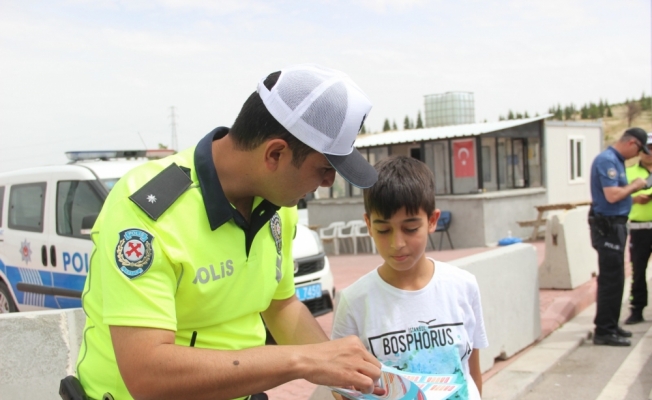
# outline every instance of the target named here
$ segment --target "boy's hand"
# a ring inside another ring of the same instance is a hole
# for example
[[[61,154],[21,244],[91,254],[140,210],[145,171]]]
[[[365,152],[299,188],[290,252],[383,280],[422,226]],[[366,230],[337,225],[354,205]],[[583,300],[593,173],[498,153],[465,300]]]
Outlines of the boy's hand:
[[[381,365],[379,361],[365,349],[360,339],[354,336],[344,338],[318,344],[305,346],[307,351],[302,352],[300,362],[304,372],[303,378],[315,384],[327,386],[346,387],[351,387],[363,393],[374,393],[374,383],[379,379],[381,374],[380,369]]]
[[[386,390],[378,386],[374,386],[374,389],[372,393],[373,394],[377,396],[382,396],[386,394]],[[335,391],[331,391],[331,393],[336,400],[345,400],[345,398],[341,395]],[[347,388],[353,390],[354,388],[352,387]]]
[[[336,399],[334,400],[344,400],[344,399],[339,393],[332,391],[331,392],[332,396]]]
[[[650,195],[649,195],[644,194],[640,195],[633,197],[633,202],[637,204],[647,204],[650,200]]]

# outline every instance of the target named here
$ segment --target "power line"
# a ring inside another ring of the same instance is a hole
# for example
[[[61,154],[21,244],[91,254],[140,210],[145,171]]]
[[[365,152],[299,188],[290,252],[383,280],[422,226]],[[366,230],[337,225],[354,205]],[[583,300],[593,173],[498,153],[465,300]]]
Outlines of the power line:
[[[175,113],[175,108],[176,107],[172,106],[170,107],[171,111],[171,139],[170,148],[173,150],[178,151],[177,136],[176,130]]]

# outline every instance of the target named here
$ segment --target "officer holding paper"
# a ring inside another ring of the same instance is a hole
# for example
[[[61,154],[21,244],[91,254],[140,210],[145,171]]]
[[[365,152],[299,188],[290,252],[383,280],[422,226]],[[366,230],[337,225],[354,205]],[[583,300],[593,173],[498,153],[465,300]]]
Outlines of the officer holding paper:
[[[624,256],[627,233],[626,223],[632,206],[631,194],[647,186],[645,179],[637,178],[628,184],[625,169],[625,160],[633,158],[641,152],[650,153],[647,147],[648,134],[641,128],[630,128],[624,132],[619,140],[596,157],[591,165],[591,186],[592,204],[589,216],[592,246],[598,253],[599,274],[597,281],[597,304],[593,342],[597,345],[630,346],[631,333],[620,328],[619,323],[622,296],[624,289]]]
[[[624,324],[636,324],[644,321],[642,313],[647,304],[648,294],[646,280],[646,269],[652,250],[652,201],[652,188],[648,182],[648,187],[632,194],[633,205],[629,215],[630,249],[630,258],[633,270],[630,301],[631,313]],[[630,183],[639,178],[649,180],[652,176],[652,156],[641,151],[639,163],[626,169],[627,178]],[[646,147],[652,151],[652,133],[648,133]]]

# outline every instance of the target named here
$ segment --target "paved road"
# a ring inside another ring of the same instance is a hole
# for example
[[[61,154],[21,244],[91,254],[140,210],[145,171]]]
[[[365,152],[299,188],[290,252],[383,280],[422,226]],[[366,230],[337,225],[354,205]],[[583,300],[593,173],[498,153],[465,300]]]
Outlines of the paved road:
[[[644,313],[647,322],[624,327],[633,332],[632,347],[595,346],[590,339],[586,340],[565,358],[547,372],[539,383],[534,386],[531,392],[521,398],[525,400],[580,399],[615,400],[649,400],[652,389],[652,310],[650,306]],[[592,330],[592,314],[577,317],[587,326],[587,330]],[[626,302],[621,310],[621,319],[623,320],[630,314]]]

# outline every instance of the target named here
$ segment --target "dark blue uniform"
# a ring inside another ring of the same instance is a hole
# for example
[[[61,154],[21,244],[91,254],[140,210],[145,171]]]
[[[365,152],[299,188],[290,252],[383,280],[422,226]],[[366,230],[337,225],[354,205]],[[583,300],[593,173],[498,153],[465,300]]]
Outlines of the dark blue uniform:
[[[597,308],[595,320],[595,335],[602,335],[618,334],[618,324],[624,287],[624,256],[627,233],[626,223],[632,204],[631,196],[627,196],[622,200],[611,204],[606,200],[603,188],[608,187],[622,187],[628,184],[625,170],[624,157],[613,148],[609,147],[594,159],[591,169],[591,183],[592,205],[589,217],[592,245],[598,253],[599,273],[598,279]]]

